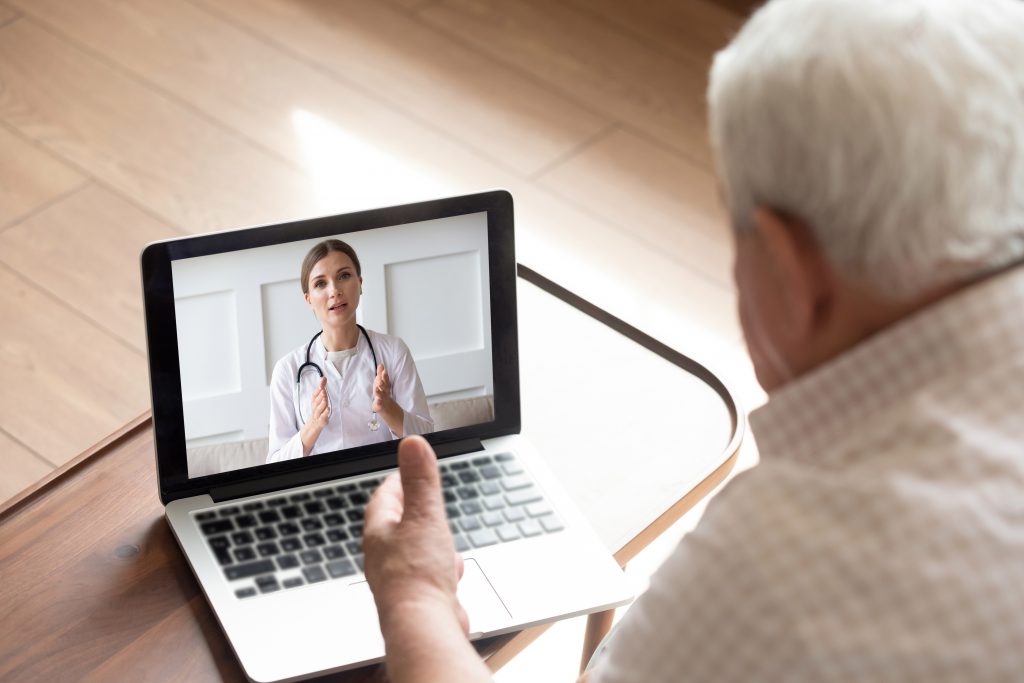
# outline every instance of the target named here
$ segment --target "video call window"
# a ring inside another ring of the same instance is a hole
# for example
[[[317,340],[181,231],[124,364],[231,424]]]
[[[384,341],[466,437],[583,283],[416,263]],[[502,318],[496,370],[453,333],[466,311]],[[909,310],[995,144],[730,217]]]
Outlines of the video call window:
[[[172,261],[171,265],[189,477],[198,477],[295,458],[314,457],[409,434],[433,432],[492,421],[494,414],[486,212]],[[304,260],[308,276],[303,289]]]

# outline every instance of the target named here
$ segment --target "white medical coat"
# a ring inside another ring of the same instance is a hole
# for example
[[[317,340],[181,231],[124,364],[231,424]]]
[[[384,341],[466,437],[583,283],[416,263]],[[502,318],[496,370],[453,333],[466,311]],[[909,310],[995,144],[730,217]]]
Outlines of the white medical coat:
[[[350,359],[344,379],[327,357],[327,351],[320,338],[315,341],[310,352],[310,360],[319,366],[327,379],[326,389],[330,397],[331,415],[309,455],[369,444],[388,441],[397,438],[379,415],[379,429],[373,432],[368,426],[371,416],[373,384],[377,375],[370,348],[363,334],[359,334],[355,355]],[[403,427],[405,435],[422,434],[433,431],[433,422],[430,416],[423,387],[409,349],[400,338],[367,330],[379,363],[383,363],[392,385],[392,396],[405,413]],[[307,342],[275,363],[270,389],[269,463],[303,457],[303,448],[299,433],[303,421],[296,411],[293,389],[298,368],[305,362]],[[299,398],[305,416],[311,413],[311,398],[320,377],[309,367],[304,373]]]

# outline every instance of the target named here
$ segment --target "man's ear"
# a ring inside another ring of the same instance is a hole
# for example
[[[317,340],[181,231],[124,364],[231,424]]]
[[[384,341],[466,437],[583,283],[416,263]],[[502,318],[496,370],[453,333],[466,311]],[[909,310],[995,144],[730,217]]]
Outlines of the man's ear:
[[[772,268],[775,282],[780,291],[786,333],[794,340],[803,340],[814,334],[824,322],[833,297],[832,284],[826,259],[809,229],[801,220],[767,208],[758,208],[754,214],[753,226],[761,244],[762,249]]]

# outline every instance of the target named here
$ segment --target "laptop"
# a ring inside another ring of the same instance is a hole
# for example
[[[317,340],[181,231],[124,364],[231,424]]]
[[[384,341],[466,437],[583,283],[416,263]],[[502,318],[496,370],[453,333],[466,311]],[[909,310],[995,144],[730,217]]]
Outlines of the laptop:
[[[159,490],[169,525],[249,680],[297,680],[383,661],[384,653],[374,602],[363,573],[362,528],[364,504],[385,476],[396,468],[398,436],[421,432],[437,451],[450,529],[467,568],[457,593],[468,615],[472,640],[627,604],[632,596],[621,570],[521,431],[518,355],[513,201],[506,191],[490,192],[150,243],[141,255]]]

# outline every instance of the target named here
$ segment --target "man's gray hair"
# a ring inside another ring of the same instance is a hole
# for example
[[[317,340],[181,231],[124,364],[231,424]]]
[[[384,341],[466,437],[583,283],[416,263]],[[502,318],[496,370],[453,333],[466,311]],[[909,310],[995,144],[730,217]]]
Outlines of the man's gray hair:
[[[711,137],[735,229],[749,229],[754,208],[767,207],[805,220],[832,263],[843,274],[900,300],[932,287],[956,283],[1024,257],[1024,3],[1020,0],[774,0],[758,11],[714,61],[708,95]]]

